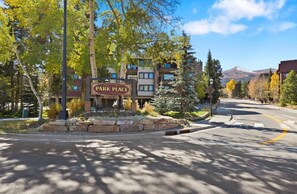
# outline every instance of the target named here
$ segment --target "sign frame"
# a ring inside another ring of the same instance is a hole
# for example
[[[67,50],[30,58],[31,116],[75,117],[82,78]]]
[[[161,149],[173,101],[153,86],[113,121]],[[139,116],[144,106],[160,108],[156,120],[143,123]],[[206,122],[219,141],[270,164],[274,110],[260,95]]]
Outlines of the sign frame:
[[[122,83],[109,83],[103,82],[101,83],[91,83],[91,95],[101,95],[116,96],[123,95],[127,96],[131,96],[132,92],[132,88],[130,84]]]

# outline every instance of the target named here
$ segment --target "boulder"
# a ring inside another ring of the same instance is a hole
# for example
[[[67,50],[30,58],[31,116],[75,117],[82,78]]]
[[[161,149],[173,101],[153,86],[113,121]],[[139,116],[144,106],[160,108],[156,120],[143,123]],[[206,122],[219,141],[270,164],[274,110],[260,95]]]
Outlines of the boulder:
[[[57,125],[45,124],[42,126],[43,130],[43,131],[50,132],[66,132],[68,130],[66,126],[64,125],[65,126],[61,125]]]
[[[189,126],[189,122],[187,120],[183,119],[179,120],[178,124],[182,126]]]
[[[133,132],[142,131],[143,129],[143,125],[120,125],[119,128],[120,126],[120,131],[123,132]]]
[[[51,121],[47,124],[54,126],[66,126],[67,122],[66,120],[54,120],[56,121]]]
[[[159,124],[157,125],[162,124],[167,124],[168,120],[167,122],[167,119],[163,118],[159,119],[154,119],[155,124]]]
[[[154,120],[152,119],[144,119],[135,121],[134,122],[135,125],[141,124],[139,125],[153,125],[154,124]]]
[[[81,124],[77,125],[69,126],[69,131],[87,131],[88,129],[88,125],[84,124]]]
[[[90,120],[93,124],[94,125],[101,125],[106,126],[111,125],[115,125],[116,121],[117,120]]]
[[[135,120],[119,120],[115,123],[118,125],[133,125],[134,121]]]
[[[150,125],[143,125],[143,130],[146,130],[144,131],[149,130],[158,130],[158,129],[157,125],[153,124],[148,124]]]
[[[119,126],[115,125],[91,125],[88,127],[88,131],[90,132],[101,133],[108,133],[119,132]]]

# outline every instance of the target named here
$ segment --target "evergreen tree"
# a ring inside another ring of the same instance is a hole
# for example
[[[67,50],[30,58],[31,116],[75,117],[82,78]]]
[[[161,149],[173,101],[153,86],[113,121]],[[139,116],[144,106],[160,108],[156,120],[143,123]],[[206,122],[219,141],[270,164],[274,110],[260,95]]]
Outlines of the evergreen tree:
[[[241,81],[237,81],[239,82],[236,82],[235,87],[233,91],[233,97],[243,98],[242,97],[242,91],[241,90],[242,86],[242,82]]]
[[[190,43],[190,38],[183,31],[183,36],[182,61],[179,67],[175,72],[176,75],[174,81],[172,82],[171,83],[173,87],[171,98],[171,102],[174,107],[174,108],[180,112],[182,116],[184,116],[186,112],[190,112],[195,110],[195,106],[198,102],[197,93],[196,95],[195,88],[195,82],[193,78],[194,74],[193,75],[195,64],[196,58],[192,55],[195,53],[190,50],[192,50],[192,46]]]
[[[241,94],[242,98],[244,98],[248,97],[248,81],[246,81],[242,83],[241,88]]]
[[[162,114],[168,111],[169,102],[168,101],[168,92],[164,87],[161,81],[157,94],[154,96],[152,104],[155,108],[155,109],[158,113]]]
[[[297,103],[297,75],[295,71],[293,69],[287,76],[285,80],[284,81],[283,85],[281,87],[281,95],[280,100],[282,105],[290,104],[291,105],[296,105]]]
[[[205,73],[207,77],[208,75],[208,80],[213,79],[213,83],[212,86],[214,89],[214,93],[211,95],[213,95],[212,102],[214,105],[218,100],[218,99],[221,95],[221,91],[220,91],[222,88],[221,84],[221,80],[223,75],[222,73],[222,69],[220,63],[220,61],[215,59],[212,59],[212,55],[210,51],[208,53],[207,62],[205,68]]]

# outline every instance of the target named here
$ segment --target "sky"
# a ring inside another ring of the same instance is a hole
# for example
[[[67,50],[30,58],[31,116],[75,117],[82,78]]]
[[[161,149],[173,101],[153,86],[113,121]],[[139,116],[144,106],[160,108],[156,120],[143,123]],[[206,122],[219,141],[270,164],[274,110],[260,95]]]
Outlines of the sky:
[[[205,63],[209,49],[214,59],[220,60],[223,71],[238,66],[250,70],[256,70],[269,68],[273,68],[277,69],[280,61],[297,59],[297,0],[180,0],[181,4],[177,7],[176,16],[180,16],[182,19],[181,29],[191,36],[191,43],[195,52],[196,57]],[[3,6],[3,0],[0,0],[0,6]]]
[[[178,6],[176,15],[182,17],[182,28],[187,34],[191,36],[191,43],[195,52],[196,57],[205,63],[209,49],[213,58],[220,60],[223,71],[238,66],[251,70],[256,70],[269,68],[273,68],[277,69],[280,61],[297,59],[297,0],[181,0],[181,5]]]

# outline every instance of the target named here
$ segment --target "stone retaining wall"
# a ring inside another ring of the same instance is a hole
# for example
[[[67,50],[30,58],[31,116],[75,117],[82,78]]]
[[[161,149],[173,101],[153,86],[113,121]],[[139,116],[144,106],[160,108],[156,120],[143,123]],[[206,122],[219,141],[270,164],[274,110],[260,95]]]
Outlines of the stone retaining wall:
[[[43,125],[43,131],[54,132],[80,131],[85,131],[97,133],[105,133],[128,132],[152,131],[172,129],[183,127],[190,124],[185,120],[174,119],[169,117],[160,117],[158,118],[146,118],[138,120],[134,119],[101,119],[91,118],[87,121],[79,121],[75,119],[71,119],[66,121],[60,120],[48,123]]]

